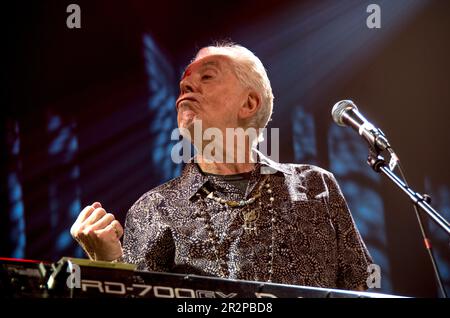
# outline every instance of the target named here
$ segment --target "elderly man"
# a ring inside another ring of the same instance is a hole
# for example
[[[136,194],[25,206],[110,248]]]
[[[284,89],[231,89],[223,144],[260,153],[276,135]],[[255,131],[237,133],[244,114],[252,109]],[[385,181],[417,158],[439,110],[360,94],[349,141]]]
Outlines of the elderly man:
[[[141,196],[128,212],[124,231],[113,215],[106,212],[98,202],[84,208],[71,230],[72,236],[80,243],[91,259],[133,263],[143,270],[189,273],[229,278],[344,289],[366,289],[367,270],[372,260],[356,228],[343,196],[332,174],[315,166],[300,164],[282,164],[274,162],[260,154],[256,157],[252,150],[256,141],[247,135],[244,145],[244,160],[236,161],[236,147],[223,139],[214,152],[224,152],[226,157],[234,160],[213,160],[202,152],[205,147],[205,140],[194,143],[200,153],[185,166],[181,176],[155,188]],[[190,135],[200,120],[203,132],[210,128],[219,129],[225,137],[227,128],[262,128],[266,126],[272,114],[273,96],[269,80],[261,62],[252,52],[241,46],[232,44],[202,48],[184,73],[180,85],[180,95],[177,101],[178,126]],[[119,239],[124,232],[123,248]]]

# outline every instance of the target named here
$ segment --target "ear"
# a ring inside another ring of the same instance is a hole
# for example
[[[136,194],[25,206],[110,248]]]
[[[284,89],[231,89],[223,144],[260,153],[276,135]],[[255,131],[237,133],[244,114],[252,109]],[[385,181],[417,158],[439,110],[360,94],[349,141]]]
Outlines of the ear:
[[[250,91],[247,96],[247,98],[240,108],[238,115],[239,119],[244,120],[246,120],[254,116],[261,106],[261,102],[260,97],[255,91]]]

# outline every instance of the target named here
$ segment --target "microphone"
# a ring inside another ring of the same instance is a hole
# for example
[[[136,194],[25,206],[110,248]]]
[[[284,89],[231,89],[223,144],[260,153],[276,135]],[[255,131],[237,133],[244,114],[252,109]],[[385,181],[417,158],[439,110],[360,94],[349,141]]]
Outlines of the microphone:
[[[350,100],[343,100],[336,103],[333,107],[331,113],[334,121],[340,126],[349,126],[355,130],[368,142],[369,146],[377,150],[381,151],[392,148],[391,147],[383,132],[370,123],[366,118],[360,114],[356,105]]]

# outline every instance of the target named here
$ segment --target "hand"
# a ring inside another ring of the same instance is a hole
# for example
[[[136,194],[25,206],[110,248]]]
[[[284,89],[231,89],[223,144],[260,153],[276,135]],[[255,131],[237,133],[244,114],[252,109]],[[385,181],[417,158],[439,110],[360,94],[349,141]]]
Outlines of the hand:
[[[108,213],[104,210],[99,202],[95,202],[95,203],[84,208],[71,228],[70,232],[72,236],[81,246],[92,260],[112,261],[117,259],[122,256],[122,248],[120,239],[123,234],[123,229],[119,222],[115,218],[113,214]]]

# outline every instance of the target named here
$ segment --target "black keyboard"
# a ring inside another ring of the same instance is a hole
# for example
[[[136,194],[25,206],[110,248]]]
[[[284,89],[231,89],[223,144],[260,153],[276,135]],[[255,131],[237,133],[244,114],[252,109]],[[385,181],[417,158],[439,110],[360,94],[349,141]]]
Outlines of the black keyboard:
[[[63,258],[58,262],[53,264],[34,261],[7,259],[0,259],[0,297],[5,298],[33,297],[38,298],[84,298],[107,297],[136,298],[299,298],[354,298],[395,297],[391,295],[375,293],[348,291],[342,290],[270,283],[216,278],[194,275],[139,271],[135,271],[135,265],[119,263],[96,262],[83,259]]]

